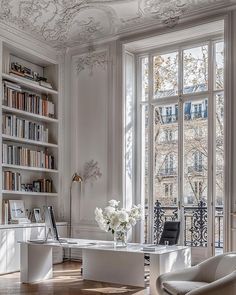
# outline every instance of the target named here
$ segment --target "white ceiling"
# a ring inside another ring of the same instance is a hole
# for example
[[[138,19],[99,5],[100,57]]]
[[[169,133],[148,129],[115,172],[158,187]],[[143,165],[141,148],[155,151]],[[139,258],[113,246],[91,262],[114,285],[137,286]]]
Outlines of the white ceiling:
[[[235,0],[99,0],[0,0],[0,22],[14,27],[32,35],[39,40],[43,40],[53,47],[58,48],[70,47],[83,44],[100,39],[123,35],[141,29],[146,29],[162,23],[170,16],[179,16],[184,17],[192,14],[223,7],[228,7],[235,4]]]

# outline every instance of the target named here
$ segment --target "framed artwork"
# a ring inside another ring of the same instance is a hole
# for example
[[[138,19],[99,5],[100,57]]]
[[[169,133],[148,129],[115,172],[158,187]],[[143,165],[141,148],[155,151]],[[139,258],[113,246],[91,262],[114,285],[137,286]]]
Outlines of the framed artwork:
[[[20,218],[26,218],[26,215],[25,208],[23,200],[9,200],[10,216],[12,220],[18,220]]]
[[[35,222],[38,223],[42,222],[41,212],[40,208],[34,208],[33,210],[34,214]]]

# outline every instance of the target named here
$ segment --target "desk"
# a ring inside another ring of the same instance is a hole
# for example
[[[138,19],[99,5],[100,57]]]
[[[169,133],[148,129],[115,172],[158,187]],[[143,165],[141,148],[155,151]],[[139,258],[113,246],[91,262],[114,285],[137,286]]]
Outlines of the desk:
[[[76,241],[78,244],[61,244],[52,242],[43,244],[38,244],[30,242],[20,242],[21,266],[21,282],[27,283],[31,283],[47,279],[52,278],[52,247],[74,248],[78,248],[82,249],[83,279],[122,284],[143,287],[145,286],[144,277],[144,251],[142,251],[142,245],[133,243],[128,244],[127,248],[114,248],[113,242],[105,241],[86,240],[78,239],[66,239],[69,241]],[[151,294],[156,294],[156,280],[159,275],[163,273],[185,268],[191,266],[191,253],[190,247],[180,246],[169,246],[167,247],[161,246],[154,252],[149,252],[150,256],[150,290]]]

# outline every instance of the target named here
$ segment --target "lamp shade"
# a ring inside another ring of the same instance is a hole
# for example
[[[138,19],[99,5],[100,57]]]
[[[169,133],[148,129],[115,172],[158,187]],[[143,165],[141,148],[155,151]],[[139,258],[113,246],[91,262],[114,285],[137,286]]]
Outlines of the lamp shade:
[[[72,176],[72,182],[83,182],[83,178],[79,175],[76,173]]]

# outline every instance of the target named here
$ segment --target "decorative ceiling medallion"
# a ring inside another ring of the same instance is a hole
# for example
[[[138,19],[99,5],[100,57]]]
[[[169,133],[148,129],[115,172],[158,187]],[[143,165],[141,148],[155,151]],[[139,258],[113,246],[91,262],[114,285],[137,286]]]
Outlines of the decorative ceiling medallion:
[[[105,51],[99,52],[94,50],[93,46],[90,46],[88,50],[88,53],[81,56],[77,59],[76,64],[76,70],[77,74],[80,74],[80,72],[87,69],[89,71],[89,75],[92,76],[94,68],[100,68],[103,70],[105,70],[107,66],[108,62],[107,55],[107,51]]]

